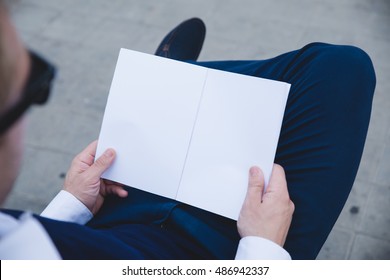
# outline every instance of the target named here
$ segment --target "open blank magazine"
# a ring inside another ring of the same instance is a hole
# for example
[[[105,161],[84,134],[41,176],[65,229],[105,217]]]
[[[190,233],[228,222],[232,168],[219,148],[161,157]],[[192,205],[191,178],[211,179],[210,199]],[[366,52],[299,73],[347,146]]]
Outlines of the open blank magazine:
[[[117,63],[106,106],[98,144],[97,158],[108,148],[115,148],[117,156],[112,166],[104,173],[103,177],[135,188],[180,201],[229,218],[237,220],[247,189],[249,168],[255,164],[262,169],[267,184],[271,173],[290,85],[286,83],[217,70],[125,49],[121,49]]]

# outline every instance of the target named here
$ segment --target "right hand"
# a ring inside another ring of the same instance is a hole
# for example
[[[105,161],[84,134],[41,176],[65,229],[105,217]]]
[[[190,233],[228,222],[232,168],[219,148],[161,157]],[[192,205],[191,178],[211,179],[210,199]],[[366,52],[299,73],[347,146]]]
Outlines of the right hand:
[[[261,169],[257,167],[251,167],[249,174],[249,181],[247,193],[237,223],[238,231],[241,237],[254,236],[265,238],[274,242],[281,246],[284,245],[291,222],[294,209],[294,205],[289,196],[287,186],[284,170],[280,165],[274,164],[273,170],[271,175],[270,182],[264,194],[264,178]]]

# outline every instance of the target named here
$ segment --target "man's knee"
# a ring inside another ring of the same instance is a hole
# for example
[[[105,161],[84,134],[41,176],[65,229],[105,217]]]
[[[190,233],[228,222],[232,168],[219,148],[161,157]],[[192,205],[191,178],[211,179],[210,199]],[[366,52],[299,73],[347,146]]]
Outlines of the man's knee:
[[[374,68],[371,60],[368,54],[358,47],[342,45],[334,45],[319,43],[314,43],[306,46],[306,50],[312,57],[312,70],[323,83],[325,83],[328,90],[328,94],[346,94],[350,97],[351,91],[354,95],[357,99],[358,97],[372,99],[376,81]]]
[[[343,81],[350,85],[351,83],[363,85],[370,88],[374,87],[376,82],[375,73],[372,62],[368,54],[360,48],[354,46],[340,45],[326,45],[320,49],[318,56],[321,66],[328,69],[327,73],[331,79],[335,79],[337,81]]]

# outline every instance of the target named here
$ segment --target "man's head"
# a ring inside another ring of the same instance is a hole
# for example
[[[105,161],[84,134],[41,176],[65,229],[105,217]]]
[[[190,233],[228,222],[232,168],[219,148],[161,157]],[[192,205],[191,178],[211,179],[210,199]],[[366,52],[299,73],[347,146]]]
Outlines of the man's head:
[[[16,104],[21,97],[21,93],[28,77],[30,60],[26,50],[18,37],[15,29],[11,22],[3,3],[0,1],[0,115],[15,104]],[[0,204],[3,203],[13,184],[17,176],[20,166],[22,153],[23,123],[23,118],[21,118],[3,133],[0,136]]]

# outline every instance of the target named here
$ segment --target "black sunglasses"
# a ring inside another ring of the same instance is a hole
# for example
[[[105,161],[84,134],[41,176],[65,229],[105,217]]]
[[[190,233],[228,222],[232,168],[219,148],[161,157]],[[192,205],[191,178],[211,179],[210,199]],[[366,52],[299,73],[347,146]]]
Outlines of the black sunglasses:
[[[26,84],[22,92],[22,97],[15,105],[4,112],[0,116],[0,136],[15,123],[27,110],[31,105],[36,104],[42,105],[47,101],[51,90],[52,82],[55,76],[56,71],[55,67],[37,54],[31,51],[29,51],[31,62],[30,74]]]

